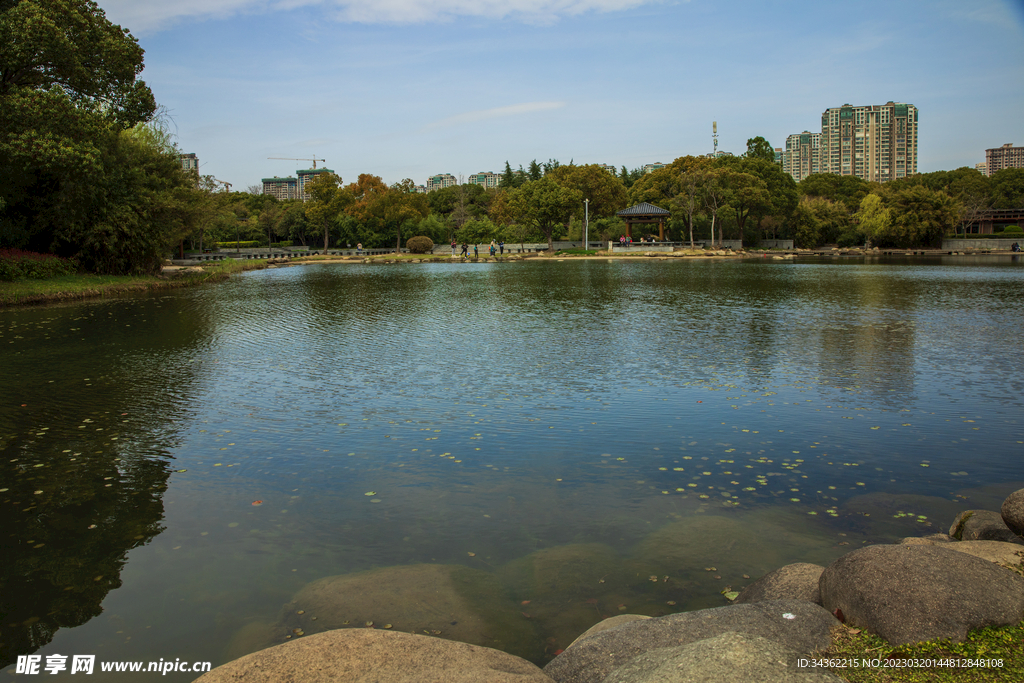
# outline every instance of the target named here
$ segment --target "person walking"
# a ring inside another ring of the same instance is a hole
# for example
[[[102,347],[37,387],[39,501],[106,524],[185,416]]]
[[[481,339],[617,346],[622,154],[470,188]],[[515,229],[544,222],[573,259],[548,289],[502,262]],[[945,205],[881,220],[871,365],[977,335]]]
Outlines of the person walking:
[[[463,242],[461,246],[461,256],[464,258],[468,258],[468,244],[467,242]]]
[[[503,241],[499,241],[499,246],[500,254],[503,255],[505,243]]]
[[[453,238],[451,242],[451,256],[454,257],[456,256],[457,241]]]

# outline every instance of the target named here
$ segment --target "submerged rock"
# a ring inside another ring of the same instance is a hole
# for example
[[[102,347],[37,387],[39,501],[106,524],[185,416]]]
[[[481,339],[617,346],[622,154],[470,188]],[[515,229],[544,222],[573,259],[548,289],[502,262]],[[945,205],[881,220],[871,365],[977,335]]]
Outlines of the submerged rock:
[[[999,513],[987,510],[969,510],[958,513],[949,531],[949,535],[954,539],[963,541],[988,540],[1024,544],[1024,539],[1016,534],[1007,527]]]
[[[384,568],[363,572],[322,578],[307,585],[284,607],[276,634],[277,643],[298,629],[307,634],[337,629],[356,628],[388,629],[429,635],[497,649],[514,654],[527,656],[540,650],[540,641],[530,620],[524,618],[514,602],[507,596],[505,588],[492,574],[458,565],[419,564]]]

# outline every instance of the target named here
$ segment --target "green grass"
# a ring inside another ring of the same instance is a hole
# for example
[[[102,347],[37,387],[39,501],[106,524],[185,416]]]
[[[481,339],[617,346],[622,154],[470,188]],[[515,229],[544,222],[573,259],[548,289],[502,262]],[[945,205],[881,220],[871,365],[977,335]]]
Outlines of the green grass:
[[[556,256],[565,255],[579,255],[592,256],[597,254],[597,250],[591,250],[580,248],[573,248],[569,249],[564,249],[556,251],[555,254]]]
[[[1024,681],[1024,622],[1013,626],[993,627],[970,631],[964,643],[952,643],[948,641],[929,641],[912,645],[894,646],[877,636],[847,628],[839,629],[833,640],[833,646],[823,658],[865,660],[952,660],[954,667],[908,667],[904,668],[862,667],[833,668],[832,672],[852,683],[991,683],[1010,681]],[[1002,667],[956,666],[980,659],[989,660],[1002,660]]]
[[[157,276],[120,276],[85,274],[62,276],[46,279],[24,279],[11,282],[0,282],[0,307],[71,300],[115,295],[128,292],[187,286],[224,280],[234,274],[248,270],[265,268],[267,264],[261,261],[239,261],[226,259],[203,267],[201,271],[171,277]]]

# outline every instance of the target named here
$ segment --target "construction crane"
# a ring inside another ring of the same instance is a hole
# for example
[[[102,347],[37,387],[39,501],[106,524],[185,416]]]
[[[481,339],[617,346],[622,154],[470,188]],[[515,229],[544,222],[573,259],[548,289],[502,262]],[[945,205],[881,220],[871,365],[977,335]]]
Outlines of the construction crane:
[[[314,171],[317,167],[316,166],[317,161],[325,162],[325,159],[311,158],[313,159],[305,158],[292,158],[272,157],[268,157],[268,159],[287,160],[293,160],[312,161]]]
[[[233,184],[214,178],[211,179],[215,182],[220,183],[225,186],[225,192],[230,192],[230,189],[232,185]]]

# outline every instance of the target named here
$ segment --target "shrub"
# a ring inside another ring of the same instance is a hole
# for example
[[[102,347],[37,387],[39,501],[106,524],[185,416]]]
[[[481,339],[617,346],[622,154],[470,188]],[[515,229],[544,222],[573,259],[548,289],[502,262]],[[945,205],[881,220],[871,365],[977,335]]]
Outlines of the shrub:
[[[433,250],[434,244],[430,238],[425,236],[417,236],[409,239],[406,244],[407,249],[412,253],[419,254],[424,254],[429,253]]]
[[[13,249],[0,249],[0,280],[11,281],[18,279],[45,279],[65,275],[74,275],[77,271],[77,265],[74,261],[51,254],[44,254]]]
[[[224,241],[215,243],[215,248],[222,249],[251,248],[260,246],[260,241],[251,240],[249,241]]]
[[[1019,234],[1024,233],[1024,229],[1019,226],[1015,225],[1006,226],[1003,230],[1004,235],[1008,233]]]

